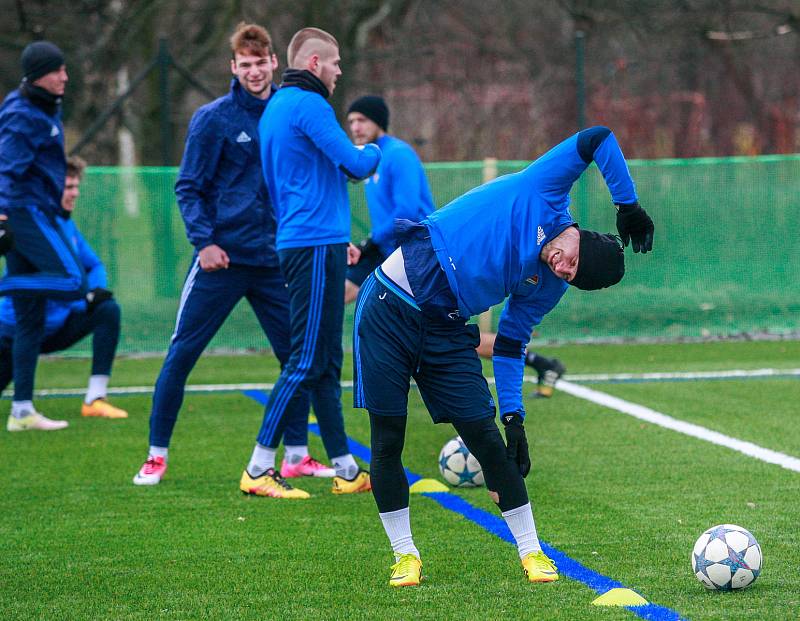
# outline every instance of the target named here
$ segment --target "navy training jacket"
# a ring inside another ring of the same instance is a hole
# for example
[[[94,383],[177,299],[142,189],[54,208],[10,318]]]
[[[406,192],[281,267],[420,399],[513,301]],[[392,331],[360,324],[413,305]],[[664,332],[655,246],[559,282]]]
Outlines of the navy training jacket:
[[[35,105],[17,89],[8,94],[0,107],[0,213],[33,205],[46,213],[57,214],[60,210],[66,171],[63,129],[59,112],[51,116]]]
[[[250,95],[234,77],[229,93],[198,109],[190,122],[184,153],[175,189],[177,200],[184,221],[188,239],[197,251],[211,244],[219,245],[229,256],[231,263],[258,266],[278,266],[275,248],[275,219],[270,199],[261,171],[258,131],[258,124],[267,103],[273,97],[276,89],[273,85],[271,98],[265,101]]]

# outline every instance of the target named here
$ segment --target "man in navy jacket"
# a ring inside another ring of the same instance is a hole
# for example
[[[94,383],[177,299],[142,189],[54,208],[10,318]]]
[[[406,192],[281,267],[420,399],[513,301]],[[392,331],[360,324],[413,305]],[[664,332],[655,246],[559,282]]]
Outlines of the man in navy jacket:
[[[291,356],[270,396],[264,419],[248,470],[250,476],[259,476],[274,466],[275,449],[290,410],[310,390],[326,448],[336,471],[332,491],[337,494],[369,491],[370,487],[369,473],[359,468],[348,448],[342,415],[340,378],[343,355],[342,344],[345,269],[348,261],[350,230],[350,214],[346,183],[348,179],[361,180],[373,173],[380,160],[380,150],[374,143],[358,148],[352,145],[327,101],[341,72],[338,42],[331,34],[315,28],[304,28],[294,35],[288,47],[289,69],[284,73],[282,86],[266,109],[259,125],[263,171],[278,221],[276,243],[282,270],[287,280],[290,298],[292,339]],[[358,251],[351,245],[351,259]]]
[[[72,218],[85,164],[81,158],[71,156],[67,161],[66,177],[61,210],[55,221],[73,248],[86,274],[90,295],[87,299],[71,300],[47,300],[45,310],[45,325],[41,353],[49,353],[65,350],[90,334],[94,337],[91,374],[81,411],[83,417],[127,418],[127,412],[110,404],[106,399],[108,383],[120,334],[120,309],[107,285],[107,274],[103,264],[83,237]],[[13,338],[16,327],[16,318],[11,298],[7,297],[0,302],[0,391],[5,389],[13,377]],[[7,423],[9,431],[20,431],[38,427],[22,427],[12,416]]]
[[[199,109],[192,118],[175,192],[189,239],[196,251],[183,290],[170,348],[155,386],[150,423],[150,445],[148,457],[133,481],[137,485],[157,485],[166,471],[169,444],[183,397],[186,380],[200,355],[242,297],[250,303],[282,366],[289,355],[289,307],[285,281],[280,270],[275,249],[275,218],[261,172],[257,125],[263,111],[275,89],[271,78],[278,64],[268,32],[259,25],[240,23],[231,39],[233,81],[230,93]],[[286,457],[281,472],[257,479],[242,478],[240,486],[244,493],[262,496],[301,498],[308,495],[291,487],[284,476],[332,476],[334,472],[309,456],[307,444],[308,397],[295,403],[288,416],[290,422],[285,435]]]
[[[20,87],[9,94],[0,107],[0,214],[4,214],[14,235],[14,244],[6,256],[7,274],[0,282],[0,295],[10,295],[17,319],[13,340],[13,361],[14,391],[9,428],[51,430],[67,427],[66,421],[51,421],[36,411],[32,401],[36,365],[45,334],[45,308],[47,299],[76,300],[87,295],[85,273],[75,252],[56,222],[61,205],[66,165],[60,106],[68,79],[63,53],[51,42],[39,41],[26,46],[21,58],[23,77]]]

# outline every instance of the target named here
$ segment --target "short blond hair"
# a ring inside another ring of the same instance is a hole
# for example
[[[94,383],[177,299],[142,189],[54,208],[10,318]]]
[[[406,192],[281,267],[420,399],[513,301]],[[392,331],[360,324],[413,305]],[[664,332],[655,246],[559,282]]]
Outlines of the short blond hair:
[[[242,21],[237,26],[230,39],[231,54],[235,58],[236,52],[241,53],[248,52],[256,56],[270,56],[273,52],[273,47],[271,38],[267,30],[263,27],[259,25]]]
[[[66,176],[81,179],[84,171],[87,166],[86,160],[76,155],[74,155],[67,158],[66,165]]]
[[[297,54],[306,43],[313,40],[317,40],[335,46],[338,50],[339,44],[335,37],[326,31],[313,27],[308,27],[302,29],[293,35],[288,47],[287,56],[287,60],[289,68],[298,68],[294,66]]]

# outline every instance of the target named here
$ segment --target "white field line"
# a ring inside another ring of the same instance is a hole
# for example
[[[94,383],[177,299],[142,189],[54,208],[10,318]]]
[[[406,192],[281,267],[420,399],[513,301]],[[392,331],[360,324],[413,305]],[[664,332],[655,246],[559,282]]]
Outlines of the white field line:
[[[652,381],[681,379],[692,380],[715,379],[756,378],[766,378],[776,376],[782,377],[791,376],[800,376],[800,368],[777,369],[769,368],[762,369],[690,372],[662,372],[640,373],[598,374],[570,374],[566,377],[571,381],[583,382],[646,381]]]
[[[567,381],[561,380],[557,385],[558,389],[569,394],[618,411],[644,421],[693,437],[718,445],[723,446],[768,463],[775,464],[792,471],[800,472],[800,459],[779,452],[764,448],[750,442],[740,440],[706,428],[698,425],[679,420],[649,408]]]
[[[674,372],[599,374],[575,374],[567,375],[570,381],[584,382],[651,381],[678,379],[693,380],[739,378],[761,378],[775,376],[800,376],[800,369],[767,369],[710,371],[704,372]],[[274,383],[232,383],[228,384],[190,384],[186,386],[186,393],[235,392],[249,390],[262,390],[271,391],[274,387]],[[85,394],[85,388],[77,388],[43,389],[35,391],[35,395],[40,397],[76,396]],[[113,387],[109,389],[109,395],[127,395],[152,394],[154,386],[131,386],[129,387]],[[340,382],[343,388],[352,388],[353,382],[348,380]],[[537,383],[537,376],[525,376],[525,382]],[[490,384],[494,384],[494,378],[487,378]]]

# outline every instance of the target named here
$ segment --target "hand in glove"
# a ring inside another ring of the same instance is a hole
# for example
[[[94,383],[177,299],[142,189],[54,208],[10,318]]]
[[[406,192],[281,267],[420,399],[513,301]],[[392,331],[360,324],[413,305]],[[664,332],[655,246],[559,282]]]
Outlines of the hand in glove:
[[[636,202],[629,204],[621,204],[617,205],[616,225],[625,248],[632,240],[633,251],[644,253],[652,250],[654,227],[653,222],[647,212]]]
[[[501,415],[501,419],[505,427],[506,443],[507,444],[506,453],[507,459],[513,461],[517,464],[520,473],[523,477],[527,476],[531,468],[531,463],[528,450],[528,445],[523,423],[523,419],[519,411]]]
[[[113,292],[101,287],[97,287],[97,288],[90,290],[86,295],[87,308],[90,313],[101,303],[113,298]]]

